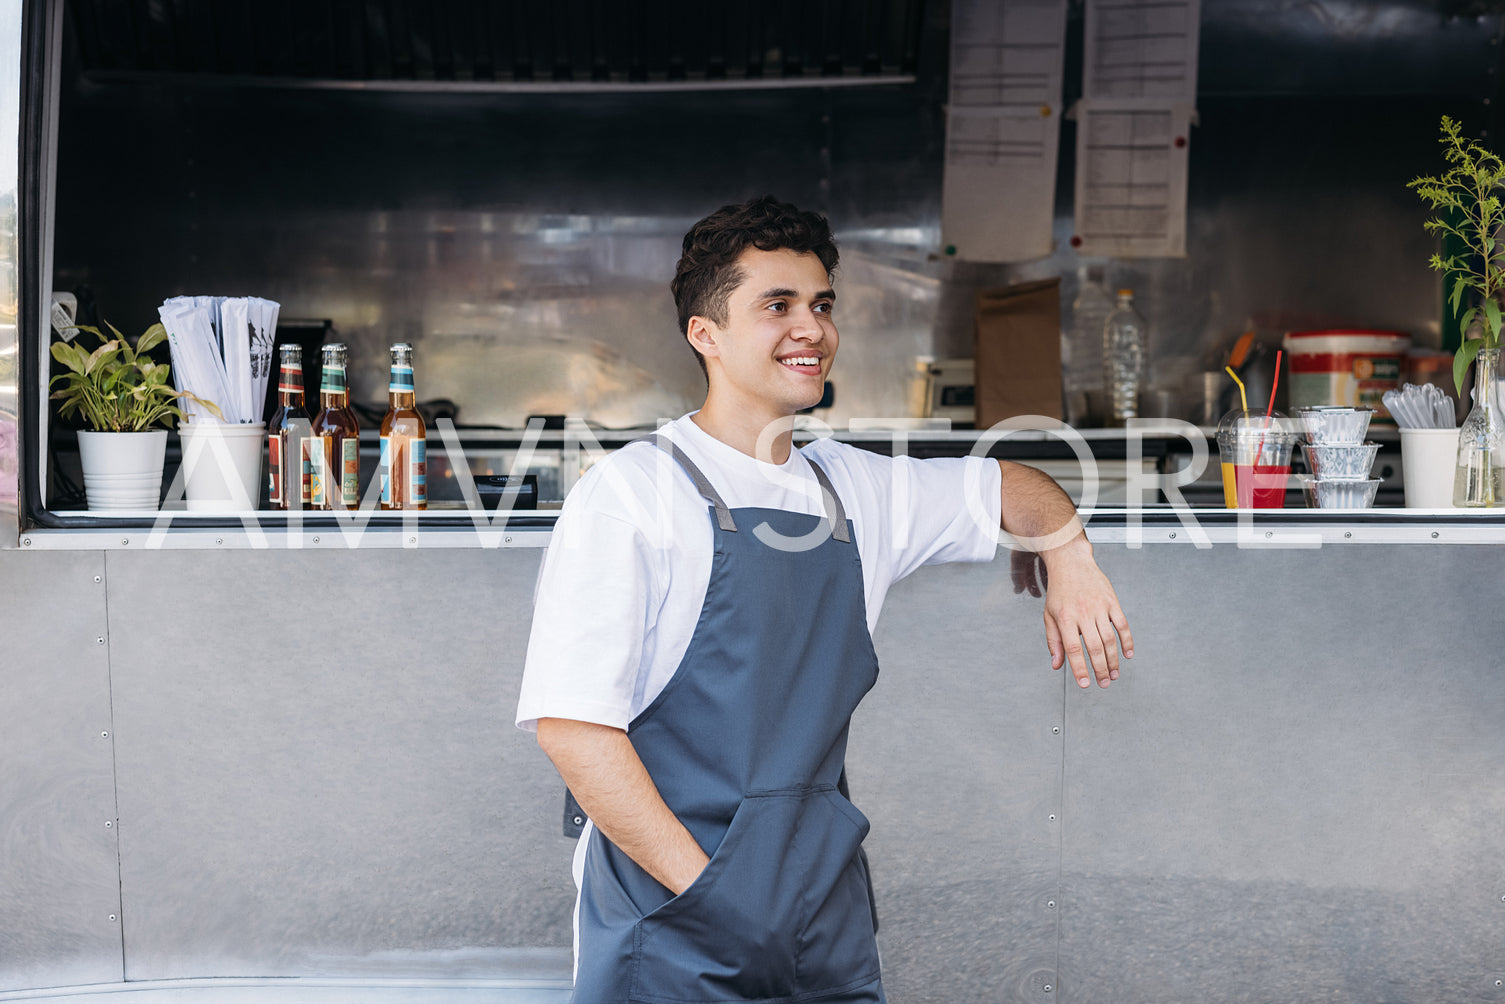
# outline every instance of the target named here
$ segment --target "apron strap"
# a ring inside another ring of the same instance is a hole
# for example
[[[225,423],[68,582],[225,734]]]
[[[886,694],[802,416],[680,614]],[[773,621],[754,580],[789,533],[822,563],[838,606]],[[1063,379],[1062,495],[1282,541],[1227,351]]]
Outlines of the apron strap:
[[[729,508],[719,494],[700,470],[679,447],[666,436],[658,433],[646,438],[662,449],[671,454],[691,479],[699,493],[714,507],[718,525],[721,530],[734,533],[737,529]]]
[[[832,538],[843,543],[850,543],[850,538],[843,504],[823,469],[816,463],[807,457],[806,459],[813,471],[822,491],[826,513],[832,525]]]
[[[670,454],[691,479],[699,493],[714,506],[719,527],[724,531],[735,532],[737,528],[727,505],[706,477],[687,455],[669,438],[660,433],[646,438]],[[824,508],[828,519],[832,524],[832,538],[843,543],[850,543],[850,537],[843,503],[822,468],[812,460],[806,458],[822,491]]]

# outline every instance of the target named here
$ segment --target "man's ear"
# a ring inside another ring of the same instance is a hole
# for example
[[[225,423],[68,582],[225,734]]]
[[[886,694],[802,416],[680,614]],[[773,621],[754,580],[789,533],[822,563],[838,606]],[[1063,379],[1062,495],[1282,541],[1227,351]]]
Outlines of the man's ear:
[[[717,357],[719,353],[719,329],[712,320],[696,315],[690,318],[687,325],[686,337],[691,346],[706,359]]]

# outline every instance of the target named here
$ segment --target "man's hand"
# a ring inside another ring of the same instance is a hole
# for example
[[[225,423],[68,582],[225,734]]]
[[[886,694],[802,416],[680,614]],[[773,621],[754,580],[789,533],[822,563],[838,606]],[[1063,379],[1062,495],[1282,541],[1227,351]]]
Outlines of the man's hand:
[[[1089,687],[1094,673],[1100,687],[1105,687],[1119,676],[1121,646],[1123,657],[1133,658],[1133,640],[1128,623],[1112,587],[1093,559],[1090,543],[1083,534],[1066,545],[1043,553],[1046,575],[1045,629],[1053,670],[1068,662],[1080,687]]]
[[[1079,523],[1073,503],[1054,481],[1037,469],[1002,460],[1002,526],[1022,549],[1012,553],[1011,569],[1015,592],[1026,592],[1038,597],[1043,583],[1046,597],[1044,621],[1053,670],[1068,663],[1081,688],[1089,687],[1093,674],[1102,688],[1118,677],[1120,648],[1125,658],[1133,658],[1133,637],[1114,590],[1094,561],[1091,545]]]
[[[620,729],[571,719],[539,719],[537,738],[580,805],[601,833],[676,896],[683,892],[705,868],[708,856],[663,800],[626,733]]]

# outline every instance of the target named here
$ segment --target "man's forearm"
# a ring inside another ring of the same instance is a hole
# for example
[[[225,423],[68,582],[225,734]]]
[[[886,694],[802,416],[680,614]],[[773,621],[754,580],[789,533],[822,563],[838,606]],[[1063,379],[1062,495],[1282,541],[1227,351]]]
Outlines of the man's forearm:
[[[663,800],[626,733],[618,728],[571,720],[546,718],[538,721],[538,741],[593,824],[635,862],[677,896],[684,891],[703,870],[709,857]]]
[[[1073,501],[1055,481],[1038,469],[1007,461],[999,461],[1002,483],[1001,524],[1003,529],[1017,540],[1026,550],[1040,552],[1049,562],[1050,552],[1079,539],[1085,544],[1085,537]]]

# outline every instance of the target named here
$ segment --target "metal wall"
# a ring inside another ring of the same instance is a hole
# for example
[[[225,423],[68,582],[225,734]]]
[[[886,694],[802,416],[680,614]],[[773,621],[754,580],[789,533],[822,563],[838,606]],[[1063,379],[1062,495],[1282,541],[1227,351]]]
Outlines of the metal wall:
[[[894,1001],[1495,1001],[1505,999],[1505,886],[1501,879],[1505,692],[1497,598],[1505,557],[1499,546],[1339,544],[1300,550],[1158,544],[1137,550],[1100,540],[1097,550],[1131,617],[1138,656],[1112,688],[1082,694],[1048,668],[1038,600],[1015,595],[1007,565],[925,568],[891,592],[876,639],[884,676],[855,719],[849,772],[855,799],[869,816],[889,994]],[[0,563],[0,591],[9,612],[0,720],[0,875],[0,1000],[32,988],[102,984],[95,991],[250,1000],[279,993],[354,992],[390,1000],[556,1000],[569,972],[571,889],[558,779],[529,737],[510,726],[539,551],[535,548],[144,550],[140,541],[99,551],[22,550]]]
[[[720,203],[769,190],[831,214],[847,255],[842,283],[844,344],[831,420],[908,413],[906,380],[916,355],[971,356],[972,292],[1017,279],[1064,275],[1063,305],[1075,294],[1078,259],[1070,250],[1074,124],[1064,123],[1056,215],[1057,253],[1013,268],[946,260],[939,225],[949,9],[928,3],[915,84],[823,89],[562,93],[451,93],[225,87],[179,76],[91,77],[80,74],[74,35],[65,32],[55,286],[91,286],[103,311],[129,329],[146,326],[163,297],[184,292],[260,293],[283,302],[283,317],[330,317],[354,347],[353,389],[358,399],[381,399],[385,344],[403,337],[416,343],[421,395],[459,401],[461,423],[519,425],[527,413],[576,413],[610,426],[638,425],[697,404],[704,385],[688,349],[680,345],[666,286],[685,226]],[[1106,262],[1109,283],[1133,285],[1153,328],[1152,351],[1161,380],[1222,364],[1218,356],[1247,327],[1273,343],[1286,328],[1329,325],[1395,327],[1437,345],[1442,311],[1423,207],[1404,182],[1438,168],[1437,118],[1450,112],[1475,135],[1493,132],[1500,15],[1458,16],[1459,4],[1418,0],[1372,4],[1223,0],[1203,4],[1199,125],[1192,131],[1187,258]],[[1072,4],[1066,98],[1080,90],[1080,5]]]

